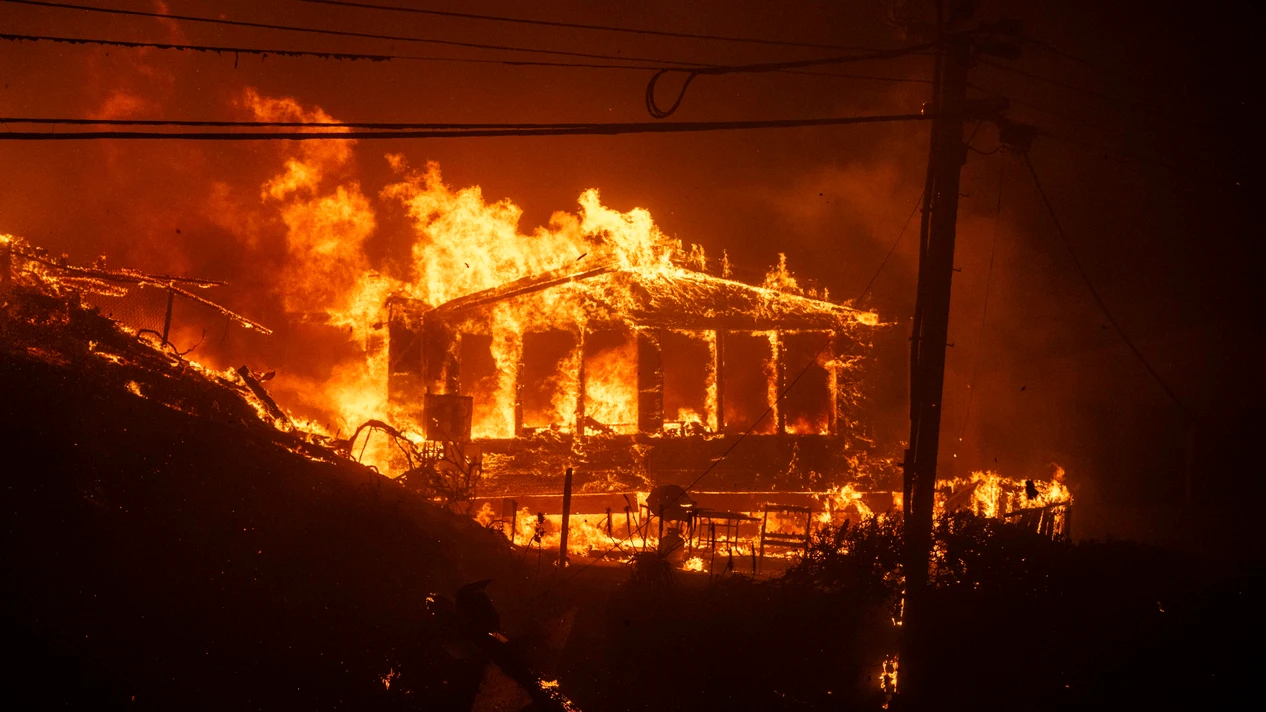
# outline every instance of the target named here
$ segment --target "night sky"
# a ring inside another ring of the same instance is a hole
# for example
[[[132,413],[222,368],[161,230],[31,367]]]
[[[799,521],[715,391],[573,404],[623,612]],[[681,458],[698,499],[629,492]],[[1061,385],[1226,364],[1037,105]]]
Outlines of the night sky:
[[[1017,477],[1047,476],[1052,462],[1065,467],[1078,505],[1077,536],[1118,536],[1213,547],[1243,532],[1262,492],[1262,459],[1255,454],[1264,390],[1260,224],[1252,215],[1261,193],[1261,102],[1251,68],[1260,12],[1221,3],[984,2],[981,17],[1024,20],[1025,34],[1077,59],[1025,43],[1021,59],[972,69],[973,97],[991,89],[1013,98],[1007,117],[1045,128],[1029,154],[1078,256],[1124,330],[1197,421],[1183,415],[1105,320],[1077,273],[1019,157],[999,150],[995,127],[980,126],[964,171],[942,449],[945,475],[989,467]],[[593,187],[613,209],[647,208],[664,232],[759,275],[785,253],[792,272],[842,301],[859,296],[896,240],[922,191],[928,140],[925,122],[881,125],[654,136],[511,138],[359,142],[343,181],[356,181],[373,204],[378,225],[366,248],[374,268],[402,270],[410,236],[402,209],[377,193],[394,179],[384,155],[402,153],[416,168],[436,160],[453,188],[479,184],[488,200],[510,199],[522,208],[525,233]],[[229,280],[215,298],[278,330],[270,339],[214,336],[200,348],[205,358],[317,373],[345,355],[307,353],[298,316],[282,313],[269,280],[285,234],[274,209],[235,214],[226,205],[259,203],[259,190],[295,148],[277,143],[0,142],[0,229],[83,263],[104,253],[110,264]],[[380,63],[0,42],[0,115],[12,116],[247,120],[243,92],[294,99],[340,120],[438,122],[648,121],[642,94],[652,72],[402,60]],[[300,2],[76,1],[80,4],[599,54],[729,64],[828,56],[831,50],[656,37],[333,7]],[[870,48],[895,48],[917,41],[885,17],[885,2],[748,2],[382,2],[433,9]],[[929,93],[930,56],[915,56],[824,70],[910,81],[767,74],[703,77],[693,84],[674,120],[772,119],[917,112]],[[2,32],[160,42],[488,59],[593,60],[217,26],[3,3],[0,10]],[[907,433],[906,351],[917,255],[917,217],[862,302],[892,325],[878,336],[871,393],[880,448],[895,455]],[[997,238],[986,327],[977,347],[994,234]],[[970,417],[965,419],[968,386],[980,359]]]

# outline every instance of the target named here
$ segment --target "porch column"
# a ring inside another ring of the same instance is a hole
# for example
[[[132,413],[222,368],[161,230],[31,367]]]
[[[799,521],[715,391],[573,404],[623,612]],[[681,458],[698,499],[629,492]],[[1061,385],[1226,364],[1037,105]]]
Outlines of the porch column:
[[[714,370],[716,394],[716,432],[725,433],[725,405],[724,401],[725,379],[725,357],[726,333],[725,329],[716,329],[714,333],[715,355]]]
[[[664,418],[663,405],[664,381],[661,342],[661,329],[638,328],[636,332],[637,345],[638,413],[638,431],[645,433],[657,433],[662,431]]]

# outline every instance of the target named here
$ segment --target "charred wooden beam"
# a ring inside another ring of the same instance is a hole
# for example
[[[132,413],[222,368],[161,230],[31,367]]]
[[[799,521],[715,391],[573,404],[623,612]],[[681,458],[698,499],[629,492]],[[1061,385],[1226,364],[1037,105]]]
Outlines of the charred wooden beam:
[[[827,314],[807,314],[791,316],[772,317],[735,311],[726,313],[698,314],[683,310],[670,312],[633,310],[628,315],[630,321],[638,326],[663,328],[688,331],[709,331],[718,330],[741,331],[769,331],[773,330],[796,331],[819,331],[851,328],[855,324],[857,328],[872,328],[854,322],[847,315]]]
[[[664,419],[663,406],[664,384],[660,330],[638,329],[637,334],[638,426],[639,432],[650,433],[662,432]]]
[[[260,401],[267,413],[277,421],[286,425],[291,425],[288,417],[263,386],[261,381],[256,377],[246,365],[242,365],[236,371],[252,394]]]
[[[608,263],[593,268],[578,270],[572,265],[536,275],[532,275],[492,288],[454,299],[438,307],[437,310],[449,313],[473,308],[540,291],[569,282],[581,281],[614,271],[616,265]]]

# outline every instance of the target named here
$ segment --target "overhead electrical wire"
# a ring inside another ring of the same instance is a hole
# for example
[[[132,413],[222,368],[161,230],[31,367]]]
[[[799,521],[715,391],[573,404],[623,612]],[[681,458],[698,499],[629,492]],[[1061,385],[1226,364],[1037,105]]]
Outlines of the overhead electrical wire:
[[[128,119],[29,117],[0,117],[0,123],[19,123],[41,125],[159,126],[180,127],[278,128],[357,128],[387,130],[418,129],[431,130],[502,129],[545,129],[586,127],[595,126],[595,122],[549,123],[448,123],[392,122],[295,121],[186,120],[170,119]]]
[[[1070,241],[1037,174],[1027,151],[1022,157],[1036,188],[1058,234],[1069,255],[1073,266],[1102,314],[1146,371],[1186,418],[1193,423],[1199,423],[1194,413],[1160,375],[1130,337],[1125,332],[1085,270]]]
[[[1001,71],[1011,73],[1096,98],[1110,105],[1129,111],[1151,113],[1158,110],[1153,107],[1149,107],[1127,100],[1116,97],[1091,89],[1059,80],[983,58],[976,58],[978,63]]]
[[[782,71],[812,67],[897,58],[923,52],[936,47],[937,43],[926,43],[897,49],[861,54],[778,62],[772,62],[699,68],[661,68],[648,82],[645,93],[646,108],[649,114],[655,118],[665,118],[674,113],[680,106],[691,83],[698,76],[713,76],[742,73],[750,74]],[[674,102],[666,109],[659,107],[655,97],[655,91],[658,81],[667,74],[673,72],[684,73],[686,76]]]
[[[853,302],[853,304],[859,304],[864,297],[868,294],[875,282],[902,240],[914,216],[918,211],[919,207],[922,206],[924,194],[921,192],[905,223],[887,253],[859,296]]]
[[[0,41],[27,42],[48,42],[81,45],[115,46],[132,49],[155,49],[241,55],[307,57],[330,60],[389,62],[394,60],[486,64],[520,67],[553,67],[564,68],[651,71],[666,68],[666,66],[564,62],[533,60],[488,59],[392,54],[371,54],[266,48],[139,42],[91,38],[0,33]],[[784,73],[806,76],[899,83],[928,83],[925,79],[828,72],[788,71]],[[719,66],[702,64],[696,66]]]
[[[402,130],[266,132],[202,132],[174,131],[170,132],[88,131],[64,133],[42,132],[18,132],[0,133],[0,141],[130,140],[198,140],[221,141],[418,139],[500,137],[614,135],[658,133],[679,133],[761,129],[816,127],[929,120],[931,116],[919,113],[828,118],[751,121],[643,122],[624,123],[483,125],[477,124],[442,124],[445,128],[411,128]],[[321,125],[325,130],[341,125]],[[413,124],[414,127],[427,127],[436,125]]]
[[[263,56],[310,57],[325,59],[380,62],[404,58],[398,56],[386,55],[259,48],[142,42],[86,38],[0,33],[0,40],[18,42],[47,42],[82,45],[94,45],[135,49],[150,49],[175,50],[230,54],[238,55],[242,54]]]
[[[492,44],[350,31],[238,20],[194,16],[78,5],[40,0],[0,0],[2,2],[32,6],[151,18],[172,21],[192,22],[258,29],[346,37],[451,46],[464,48],[576,57],[580,58],[646,62],[660,65],[681,63],[657,58],[612,55],[558,50],[550,50],[532,47]]]
[[[577,23],[448,11],[411,7],[354,2],[342,0],[298,0],[307,3],[361,9],[367,9],[436,16],[570,29],[589,30],[662,37],[792,47],[852,51],[876,51],[871,47],[865,47],[780,40],[762,38],[655,30],[606,25]]]
[[[988,95],[1005,99],[1008,103],[1026,107],[1059,119],[1093,128],[1104,129],[1108,128],[1104,123],[1074,116],[1027,100],[1017,99],[1000,91],[981,86],[972,82],[968,82],[967,86]]]
[[[1142,155],[1123,147],[1116,147],[1072,137],[1044,129],[1039,129],[1037,136],[1106,154],[1113,154],[1173,171],[1186,171],[1190,168],[1177,162],[1151,156]]]
[[[1098,65],[1078,56],[1059,49],[1056,47],[1044,41],[1025,35],[1018,35],[1019,39],[1033,46],[1069,60],[1076,63],[1084,65],[1093,69],[1101,69]]]
[[[1055,132],[1045,128],[1037,127],[1037,136],[1107,154],[1116,154],[1123,157],[1175,171],[1187,170],[1178,162],[1154,156],[1143,155],[1123,146],[1112,146]],[[1013,104],[1024,106],[1069,122],[1100,130],[1101,135],[1111,138],[1127,138],[1126,134],[1112,130],[1105,124],[1075,117],[1029,102],[1017,99],[1000,92],[969,83],[969,87],[1003,99]],[[994,152],[976,152],[988,154]]]
[[[977,337],[971,376],[968,386],[968,395],[961,427],[959,432],[958,441],[962,441],[968,427],[981,360],[981,353],[986,327],[997,245],[1000,231],[1000,220],[1004,180],[1005,155],[999,159],[998,184],[993,236],[992,238],[988,264],[980,328]]]

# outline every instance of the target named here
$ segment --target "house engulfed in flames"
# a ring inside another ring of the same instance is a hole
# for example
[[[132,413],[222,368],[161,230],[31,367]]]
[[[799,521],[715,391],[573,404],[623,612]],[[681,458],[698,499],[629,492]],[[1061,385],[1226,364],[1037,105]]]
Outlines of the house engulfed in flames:
[[[459,395],[458,410],[469,408],[469,427],[458,418],[444,427],[465,441],[467,428],[483,463],[482,495],[558,494],[565,468],[575,466],[579,492],[643,492],[663,484],[687,485],[712,465],[744,433],[743,449],[718,463],[701,489],[731,493],[820,490],[855,478],[859,452],[869,451],[871,440],[863,411],[863,374],[878,321],[876,314],[776,288],[782,264],[758,287],[711,274],[671,254],[649,266],[612,260],[584,267],[584,257],[576,265],[520,279],[435,305],[397,297],[389,302],[389,396],[396,409],[434,428],[438,421],[424,412],[427,403]]]

